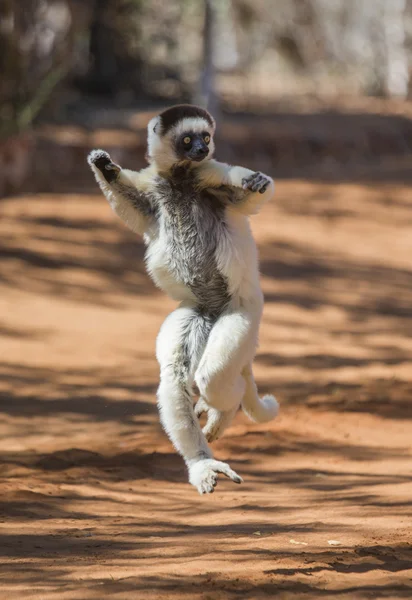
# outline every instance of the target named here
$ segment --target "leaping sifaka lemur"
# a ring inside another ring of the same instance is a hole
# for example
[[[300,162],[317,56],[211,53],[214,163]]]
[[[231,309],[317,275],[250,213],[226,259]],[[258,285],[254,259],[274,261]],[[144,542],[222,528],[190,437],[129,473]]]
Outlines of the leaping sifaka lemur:
[[[276,416],[279,407],[273,396],[258,397],[252,370],[263,304],[263,298],[259,282],[257,253],[248,218],[274,195],[274,183],[270,177],[238,166],[231,166],[213,160],[215,121],[206,110],[192,105],[179,105],[165,110],[148,124],[148,157],[150,166],[138,172],[124,169],[112,162],[108,152],[94,149],[87,158],[97,181],[115,213],[135,232],[142,235],[147,248],[146,257],[147,270],[156,284],[181,304],[165,320],[158,335],[156,352],[160,367],[160,383],[157,396],[162,424],[175,447],[185,460],[189,474],[189,481],[202,493],[213,492],[220,472],[239,484],[243,480],[227,464],[214,459],[208,444],[219,437],[230,423],[240,405],[248,416],[256,422],[268,421]],[[207,422],[202,431],[197,417],[207,412]],[[195,383],[201,396],[193,408],[193,390]]]

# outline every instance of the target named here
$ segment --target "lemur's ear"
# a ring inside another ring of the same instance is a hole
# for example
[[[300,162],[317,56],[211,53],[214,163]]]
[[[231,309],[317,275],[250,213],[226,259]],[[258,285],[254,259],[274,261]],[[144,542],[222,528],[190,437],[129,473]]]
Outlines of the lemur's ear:
[[[159,115],[154,117],[149,121],[148,126],[148,134],[149,136],[154,134],[158,136],[161,136],[162,124]]]

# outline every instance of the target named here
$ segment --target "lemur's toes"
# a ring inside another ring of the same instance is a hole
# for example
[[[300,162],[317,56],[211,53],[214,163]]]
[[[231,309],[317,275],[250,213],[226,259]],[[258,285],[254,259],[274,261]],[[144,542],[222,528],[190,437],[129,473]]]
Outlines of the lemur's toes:
[[[206,402],[205,402],[201,397],[197,402],[194,409],[195,413],[195,415],[199,418],[203,413],[208,412],[208,408],[209,408]]]
[[[231,469],[227,463],[219,462],[221,461],[215,461],[219,463],[219,465],[217,468],[218,472],[222,473],[236,483],[239,484],[243,482],[243,479],[236,472]]]
[[[204,459],[189,466],[189,480],[191,484],[197,488],[200,494],[213,493],[214,489],[217,484],[218,478],[218,474],[221,473],[225,475],[236,483],[242,483],[242,478],[225,463],[212,459]]]
[[[207,429],[205,430],[204,428],[203,432],[208,443],[212,443],[217,440],[219,439],[218,431],[217,433],[215,430],[211,431]]]

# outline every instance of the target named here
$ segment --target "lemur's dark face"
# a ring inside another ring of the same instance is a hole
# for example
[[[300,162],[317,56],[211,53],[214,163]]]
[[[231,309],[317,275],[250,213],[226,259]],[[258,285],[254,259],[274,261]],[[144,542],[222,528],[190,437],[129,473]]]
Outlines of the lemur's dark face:
[[[167,109],[150,121],[148,125],[148,156],[151,162],[155,163],[160,170],[165,171],[171,168],[177,163],[188,161],[197,164],[210,159],[215,151],[213,137],[215,129],[215,122],[213,118],[205,109],[192,105],[177,105]]]
[[[208,156],[209,152],[209,144],[211,140],[210,133],[207,131],[200,132],[188,131],[182,133],[175,141],[175,148],[177,156],[182,160],[188,160],[198,162],[200,162]]]

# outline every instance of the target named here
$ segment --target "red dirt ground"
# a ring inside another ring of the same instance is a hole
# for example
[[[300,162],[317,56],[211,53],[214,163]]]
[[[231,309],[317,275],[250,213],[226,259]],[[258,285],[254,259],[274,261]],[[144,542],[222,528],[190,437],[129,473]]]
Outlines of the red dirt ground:
[[[159,374],[154,354],[156,332],[173,304],[153,287],[144,272],[141,243],[118,221],[100,195],[39,195],[2,200],[0,284],[1,418],[0,593],[1,600],[177,599],[212,600],[270,598],[317,599],[412,598],[412,408],[410,399],[412,390],[412,188],[393,185],[331,185],[294,181],[278,183],[276,200],[252,221],[261,254],[262,280],[266,302],[255,372],[262,392],[273,391],[281,402],[281,415],[271,424],[253,425],[240,413],[224,438],[215,444],[215,452],[246,479],[242,487],[221,479],[214,495],[202,497],[188,484],[184,466],[160,428],[154,399]]]

